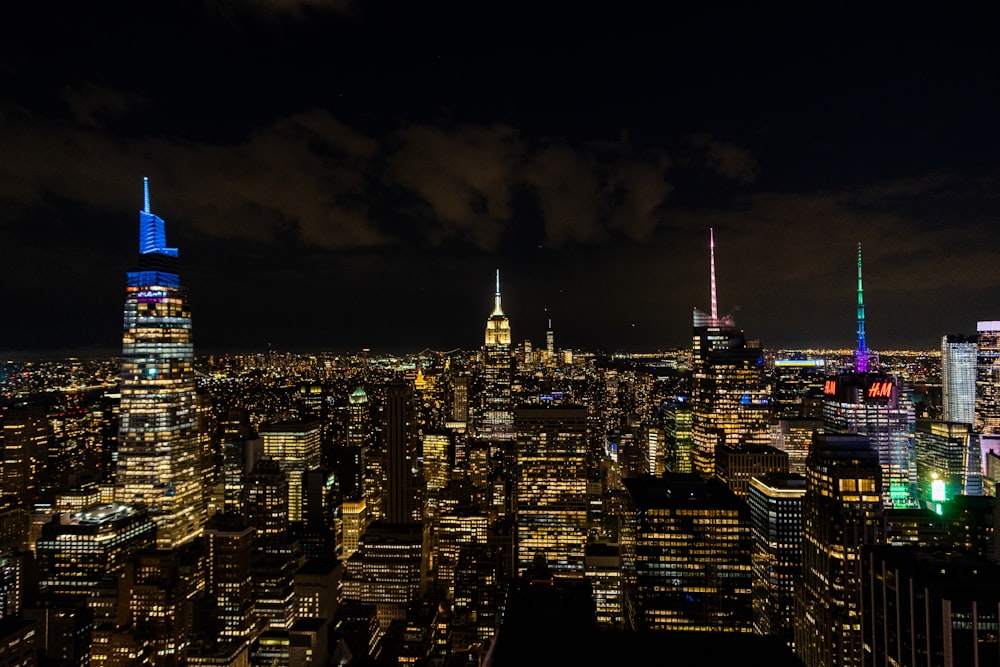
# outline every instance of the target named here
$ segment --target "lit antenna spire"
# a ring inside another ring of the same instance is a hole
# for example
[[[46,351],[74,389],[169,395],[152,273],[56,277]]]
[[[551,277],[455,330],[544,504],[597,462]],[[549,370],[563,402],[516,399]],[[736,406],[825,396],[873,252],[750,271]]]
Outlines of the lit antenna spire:
[[[865,315],[863,297],[862,274],[862,255],[861,244],[859,241],[858,245],[857,304],[857,349],[855,353],[856,365],[856,372],[863,373],[868,371],[869,353],[866,345],[865,330]]]
[[[710,228],[710,260],[711,282],[711,316],[713,324],[717,323],[718,319],[717,288],[716,283],[715,258],[714,253],[714,229]]]
[[[146,213],[150,213],[150,201],[149,190],[148,177],[144,177],[144,210]]]
[[[499,268],[496,271],[496,285],[495,302],[494,315],[503,315],[501,304],[500,281],[499,272]]]

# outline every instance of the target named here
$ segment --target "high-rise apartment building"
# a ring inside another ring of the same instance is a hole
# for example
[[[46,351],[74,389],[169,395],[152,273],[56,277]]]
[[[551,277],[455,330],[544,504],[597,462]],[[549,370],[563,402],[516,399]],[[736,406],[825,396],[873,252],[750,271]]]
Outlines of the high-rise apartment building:
[[[974,425],[976,408],[976,381],[978,350],[978,336],[971,334],[949,334],[942,337],[941,353],[942,395],[943,421]]]
[[[127,275],[120,385],[121,397],[118,458],[115,480],[115,502],[149,506],[151,516],[157,524],[157,543],[162,548],[173,548],[192,540],[201,532],[206,516],[202,484],[202,456],[199,443],[190,305],[187,290],[179,282],[177,248],[167,247],[163,219],[150,212],[148,180],[145,180],[145,207],[140,213],[140,237],[138,263]]]
[[[769,443],[767,429],[770,412],[770,392],[765,383],[763,351],[759,342],[748,340],[730,316],[720,317],[718,313],[715,278],[714,232],[711,237],[711,266],[712,309],[709,315],[696,308],[693,313],[692,388],[691,392],[693,464],[694,471],[708,478],[715,473],[714,457],[716,444],[720,442],[736,445],[744,442]]]

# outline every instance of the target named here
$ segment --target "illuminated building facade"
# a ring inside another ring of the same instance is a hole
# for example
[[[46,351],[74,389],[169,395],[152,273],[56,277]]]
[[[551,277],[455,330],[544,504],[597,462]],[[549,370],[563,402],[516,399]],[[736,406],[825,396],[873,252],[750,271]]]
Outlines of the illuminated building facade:
[[[950,502],[956,495],[964,494],[966,487],[966,473],[968,469],[968,444],[971,433],[971,423],[962,423],[928,420],[917,420],[915,438],[916,446],[916,460],[919,496],[922,506],[940,510],[940,503]]]
[[[43,594],[72,596],[87,599],[106,575],[121,570],[132,554],[155,545],[156,526],[149,516],[147,509],[115,504],[91,506],[79,512],[56,515],[42,527],[42,533],[36,543],[36,553],[40,575],[40,589]]]
[[[752,631],[751,600],[751,561],[752,545],[749,506],[716,478],[704,478],[694,473],[667,473],[661,477],[644,476],[622,480],[627,491],[626,508],[634,533],[637,629],[651,631],[706,631],[748,633]]]
[[[941,356],[943,421],[970,424],[975,425],[976,403],[976,378],[979,343],[978,336],[971,334],[949,334],[942,337]]]
[[[510,323],[501,306],[499,270],[496,271],[496,288],[494,308],[487,321],[483,351],[483,381],[479,422],[477,435],[480,439],[492,441],[510,441],[513,437],[513,411],[512,406],[513,358]]]
[[[230,514],[217,514],[208,520],[205,531],[206,553],[206,582],[205,593],[215,604],[219,636],[246,641],[250,640],[255,624],[255,602],[252,595],[251,558],[254,542],[254,530],[241,516]]]
[[[663,429],[666,445],[665,470],[683,473],[693,472],[692,431],[692,412],[690,402],[683,397],[678,398],[662,404],[662,417]]]
[[[794,649],[794,591],[802,572],[802,502],[806,488],[806,477],[795,473],[769,473],[751,479],[748,497],[750,508],[753,543],[752,570],[753,581],[752,600],[754,633],[761,635],[776,636]]]
[[[821,358],[780,358],[773,361],[772,377],[773,395],[772,404],[774,415],[779,418],[796,418],[805,416],[804,398],[808,395],[821,392],[827,373],[826,360]]]
[[[137,636],[149,641],[153,667],[179,667],[186,664],[192,627],[192,608],[189,583],[183,573],[178,550],[142,551],[126,564],[125,573],[120,584],[130,591],[129,606]]]
[[[546,407],[518,407],[515,414],[517,474],[515,503],[517,575],[521,575],[541,554],[552,571],[562,574],[583,572],[588,510],[586,465],[587,451],[587,407],[572,405]]]
[[[716,477],[742,499],[748,498],[750,483],[754,477],[771,473],[785,473],[789,472],[788,456],[785,452],[769,445],[748,444],[744,445],[732,445],[721,443],[716,447],[715,466]]]
[[[319,467],[321,462],[321,423],[318,419],[305,421],[281,421],[263,425],[258,429],[263,440],[264,455],[277,462],[288,478],[288,518],[290,523],[301,523],[304,519],[305,500],[304,481],[306,473]]]
[[[3,420],[2,437],[0,441],[2,480],[2,495],[0,499],[0,507],[18,507],[31,510],[38,495],[42,476],[48,458],[51,434],[43,405],[30,403],[11,406]]]
[[[167,248],[163,220],[150,212],[148,184],[145,180],[145,208],[140,213],[140,242],[137,268],[127,273],[120,388],[121,394],[117,468],[115,478],[115,502],[147,505],[156,524],[158,545],[163,548],[174,548],[195,538],[201,531],[206,515],[202,484],[202,455],[199,443],[190,305],[187,290],[181,285],[178,273],[177,248]]]
[[[863,373],[847,372],[828,378],[824,386],[823,421],[825,430],[831,433],[854,434],[865,436],[877,454],[882,470],[882,493],[886,507],[917,507],[917,478],[915,444],[916,417],[914,405],[901,390],[901,382],[897,376],[870,372]]]
[[[882,474],[877,452],[863,435],[817,433],[808,459],[806,489],[802,502],[803,537],[802,548],[803,570],[795,595],[795,652],[807,667],[837,667],[862,665],[861,606],[862,546],[881,543],[883,514]]]
[[[977,433],[993,434],[1000,433],[1000,321],[978,321],[977,326],[977,359],[975,411],[975,429]]]
[[[346,604],[374,605],[377,609],[380,632],[384,634],[393,620],[404,620],[409,605],[419,599],[421,592],[421,579],[423,556],[423,530],[421,525],[416,523],[394,524],[377,521],[371,524],[361,539],[358,551],[345,561],[345,569],[341,582],[341,601]]]
[[[717,443],[737,444],[744,442],[768,443],[767,427],[770,415],[770,392],[765,380],[763,351],[759,343],[746,338],[743,330],[736,327],[731,317],[718,315],[715,281],[714,233],[711,242],[712,311],[709,315],[696,308],[693,314],[692,379],[691,389],[693,470],[706,478],[715,474],[714,454]]]

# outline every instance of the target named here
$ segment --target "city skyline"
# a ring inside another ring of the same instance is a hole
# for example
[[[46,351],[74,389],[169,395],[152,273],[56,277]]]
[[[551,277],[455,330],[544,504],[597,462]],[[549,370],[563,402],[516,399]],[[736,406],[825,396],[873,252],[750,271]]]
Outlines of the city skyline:
[[[557,347],[615,352],[690,347],[691,308],[709,308],[708,230],[715,232],[719,309],[767,349],[855,346],[855,247],[864,246],[867,343],[871,349],[937,349],[945,334],[973,333],[978,321],[1000,319],[999,236],[990,227],[996,212],[997,87],[990,67],[997,54],[976,17],[950,13],[900,18],[884,7],[834,16],[732,7],[567,15],[534,7],[474,8],[448,3],[420,7],[315,0],[234,7],[184,5],[25,8],[3,35],[0,63],[13,82],[0,93],[0,142],[7,148],[0,179],[0,295],[6,307],[0,348],[7,356],[116,350],[122,277],[134,255],[133,215],[142,207],[141,178],[149,176],[153,210],[167,219],[191,296],[197,353],[232,351],[409,351],[479,347],[498,269],[513,340],[543,347],[550,319]]]

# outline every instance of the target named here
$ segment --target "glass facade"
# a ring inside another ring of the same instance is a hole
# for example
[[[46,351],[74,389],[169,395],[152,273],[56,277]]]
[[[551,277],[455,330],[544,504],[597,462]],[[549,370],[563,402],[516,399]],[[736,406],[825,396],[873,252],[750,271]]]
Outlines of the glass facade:
[[[128,273],[124,314],[123,348],[121,366],[121,398],[118,459],[115,481],[115,502],[147,505],[158,528],[157,543],[161,548],[173,548],[194,539],[201,531],[206,516],[202,484],[202,466],[198,429],[190,304],[187,290],[181,286],[177,270],[177,249],[165,247],[164,221],[148,210],[148,183],[146,193],[146,210],[140,212],[140,250],[138,267]]]

